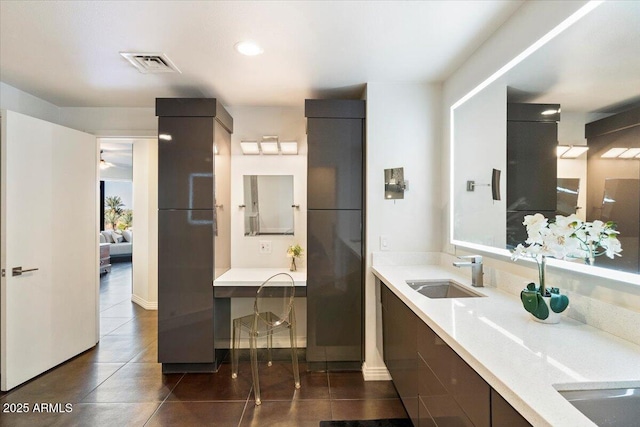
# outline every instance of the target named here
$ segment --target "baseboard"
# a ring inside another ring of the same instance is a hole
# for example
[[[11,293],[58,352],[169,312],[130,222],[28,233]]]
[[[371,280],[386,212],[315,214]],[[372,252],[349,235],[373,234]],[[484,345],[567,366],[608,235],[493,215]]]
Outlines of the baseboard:
[[[367,367],[366,362],[362,366],[362,370],[363,376],[365,381],[382,381],[391,380],[391,376],[390,376],[389,372],[385,366],[379,367]]]
[[[151,302],[144,299],[134,294],[133,293],[130,300],[143,308],[147,310],[158,310],[158,305],[157,301],[155,302]]]

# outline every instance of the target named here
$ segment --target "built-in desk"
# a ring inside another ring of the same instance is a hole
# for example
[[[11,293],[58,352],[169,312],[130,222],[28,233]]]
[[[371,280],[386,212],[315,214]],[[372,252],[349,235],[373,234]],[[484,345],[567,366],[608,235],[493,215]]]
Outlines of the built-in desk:
[[[214,281],[214,298],[255,297],[258,289],[261,284],[270,277],[279,273],[288,273],[294,280],[296,297],[306,297],[306,270],[301,270],[292,272],[285,268],[232,268],[223,274]]]
[[[223,352],[217,355],[220,361],[224,358],[224,352],[228,351],[230,342],[231,320],[231,298],[255,298],[258,288],[266,280],[277,273],[289,273],[294,280],[296,297],[306,297],[306,270],[291,272],[286,268],[232,268],[214,280],[215,330],[216,352]]]

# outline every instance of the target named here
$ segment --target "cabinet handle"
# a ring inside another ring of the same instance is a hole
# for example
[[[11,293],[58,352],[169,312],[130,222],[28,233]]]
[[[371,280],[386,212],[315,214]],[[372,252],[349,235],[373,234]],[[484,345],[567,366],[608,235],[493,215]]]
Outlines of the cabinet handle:
[[[19,276],[23,274],[23,273],[37,271],[38,269],[39,268],[24,269],[20,266],[16,267],[13,267],[12,270],[12,276]]]

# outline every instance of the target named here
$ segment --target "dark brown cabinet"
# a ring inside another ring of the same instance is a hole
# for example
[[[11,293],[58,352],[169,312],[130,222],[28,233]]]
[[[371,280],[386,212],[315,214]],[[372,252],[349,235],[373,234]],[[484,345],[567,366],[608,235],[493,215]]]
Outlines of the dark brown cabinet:
[[[492,426],[499,427],[529,427],[532,425],[519,413],[498,393],[492,389],[491,392],[491,410]]]
[[[337,369],[360,369],[363,357],[363,258],[364,226],[363,184],[364,123],[365,103],[359,100],[305,100],[305,115],[307,119],[308,148],[307,227],[308,232],[307,259],[307,359],[312,369],[325,369],[330,366]]]
[[[523,417],[516,411],[496,392],[447,344],[388,288],[384,283],[380,282],[383,328],[383,357],[399,395],[414,425],[422,427],[451,427],[468,426],[487,427],[494,426],[499,427],[529,425]]]
[[[384,359],[398,393],[401,398],[406,410],[414,425],[418,425],[419,411],[418,396],[419,392],[418,387],[419,364],[417,356],[417,336],[420,319],[386,287],[381,288],[382,295]]]
[[[233,126],[231,117],[215,99],[159,98],[155,101],[158,120],[158,303],[158,361],[162,363],[163,372],[209,372],[217,370],[218,362],[214,341],[216,328],[214,318],[216,309],[212,285],[216,272],[228,269],[228,265],[218,261],[225,258],[221,252],[230,252],[228,232],[219,232],[230,228],[229,221],[217,211],[216,205],[229,205],[228,199],[220,199],[220,194],[228,195],[230,186],[229,177],[220,173],[229,169],[223,162],[230,163],[230,134]],[[218,240],[228,241],[222,246]]]
[[[524,216],[539,212],[550,218],[555,216],[557,208],[557,160],[556,149],[558,142],[558,127],[557,123],[560,119],[559,104],[550,104],[508,103],[507,110],[507,245],[514,247],[527,238],[526,230],[522,224]]]

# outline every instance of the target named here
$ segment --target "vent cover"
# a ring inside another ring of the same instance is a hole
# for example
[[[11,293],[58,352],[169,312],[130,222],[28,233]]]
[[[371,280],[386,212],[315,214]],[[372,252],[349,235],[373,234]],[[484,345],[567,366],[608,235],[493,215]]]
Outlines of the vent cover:
[[[164,53],[142,53],[120,52],[121,55],[126,59],[140,72],[144,74],[151,73],[175,73],[173,72],[182,73]]]

